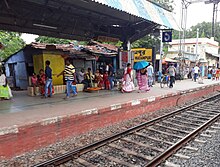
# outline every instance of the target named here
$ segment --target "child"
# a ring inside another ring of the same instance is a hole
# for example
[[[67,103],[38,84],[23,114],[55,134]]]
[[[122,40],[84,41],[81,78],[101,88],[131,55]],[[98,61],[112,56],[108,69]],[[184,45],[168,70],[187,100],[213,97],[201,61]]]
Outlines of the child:
[[[77,82],[73,81],[71,87],[72,85],[72,89],[73,93],[72,91],[73,95],[73,96],[77,96],[78,92],[77,91],[76,83]]]
[[[33,73],[33,76],[31,77],[31,81],[33,88],[34,94],[36,97],[36,88],[38,84],[37,83],[38,78],[37,77],[36,73]]]
[[[219,80],[220,72],[219,68],[217,69],[216,70],[216,81]]]
[[[110,87],[110,83],[108,79],[108,72],[106,71],[103,76],[104,86],[105,84],[105,89],[108,89],[109,91]]]

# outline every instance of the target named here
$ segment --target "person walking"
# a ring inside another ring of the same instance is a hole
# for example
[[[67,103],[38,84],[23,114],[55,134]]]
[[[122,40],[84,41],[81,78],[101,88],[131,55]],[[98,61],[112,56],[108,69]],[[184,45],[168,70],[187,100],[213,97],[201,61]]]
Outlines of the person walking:
[[[170,83],[169,88],[173,88],[173,84],[175,81],[176,67],[175,69],[174,64],[171,64],[168,68],[167,70],[170,77]]]
[[[198,76],[200,69],[197,64],[194,68],[194,81],[195,83]]]
[[[150,64],[147,68],[148,79],[148,83],[149,87],[153,87],[153,78],[154,70],[152,65],[150,62]]]
[[[147,68],[143,68],[143,69],[138,70],[136,76],[138,83],[139,91],[137,92],[142,92],[149,91],[150,89],[148,83],[148,79]]]
[[[46,64],[45,73],[46,82],[45,85],[45,94],[44,98],[51,97],[52,97],[52,69],[50,67],[50,61],[48,60],[44,63]],[[50,92],[49,91],[50,95],[48,97],[48,88]]]
[[[70,96],[70,92],[72,89],[73,95],[74,96],[78,95],[77,94],[76,89],[75,90],[74,85],[72,85],[75,79],[75,67],[71,64],[69,59],[68,58],[65,62],[66,65],[64,70],[59,74],[56,76],[59,77],[60,75],[64,75],[64,76],[66,83],[66,97],[63,99],[68,99]]]

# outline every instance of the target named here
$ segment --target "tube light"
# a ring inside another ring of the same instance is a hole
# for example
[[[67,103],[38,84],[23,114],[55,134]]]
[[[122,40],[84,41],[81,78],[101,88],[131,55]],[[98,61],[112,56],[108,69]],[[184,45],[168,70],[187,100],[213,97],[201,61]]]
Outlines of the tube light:
[[[50,26],[41,24],[33,24],[33,26],[41,27],[46,28],[53,29],[57,29],[57,27]]]

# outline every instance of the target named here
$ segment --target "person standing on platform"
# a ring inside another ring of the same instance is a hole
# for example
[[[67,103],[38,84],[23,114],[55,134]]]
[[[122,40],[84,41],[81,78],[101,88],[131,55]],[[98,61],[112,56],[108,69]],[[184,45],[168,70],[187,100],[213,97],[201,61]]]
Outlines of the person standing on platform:
[[[38,81],[36,73],[33,73],[32,77],[31,78],[31,83],[33,87],[33,92],[35,97],[37,93],[36,92],[36,88],[38,85],[37,79]]]
[[[153,87],[153,78],[154,70],[152,65],[150,62],[150,64],[147,68],[148,79],[148,83],[149,87]]]
[[[78,95],[77,94],[76,89],[75,90],[74,85],[72,85],[75,79],[75,67],[71,64],[69,59],[68,58],[65,62],[66,65],[64,70],[59,74],[56,76],[59,77],[60,75],[64,75],[64,76],[66,83],[66,97],[63,99],[68,99],[70,96],[70,92],[72,89],[73,95],[74,96]]]
[[[48,60],[44,63],[46,64],[45,73],[46,82],[45,85],[45,94],[44,98],[51,97],[52,97],[52,69],[50,67],[50,61]],[[49,91],[50,95],[48,97],[48,88],[50,92]]]
[[[143,68],[143,69],[138,70],[136,75],[138,76],[136,77],[138,82],[139,92],[149,91],[150,89],[148,85],[148,79],[147,68]]]
[[[110,62],[107,66],[106,71],[108,71],[108,79],[110,83],[110,90],[112,90],[114,85],[113,82],[114,78],[113,74],[114,76],[114,71],[113,67],[111,63]]]
[[[197,64],[194,68],[194,81],[195,83],[198,76],[200,68],[199,68]]]
[[[220,74],[220,69],[218,67],[216,70],[216,81],[219,80]]]
[[[168,68],[167,70],[170,77],[170,83],[169,88],[173,88],[173,83],[175,82],[175,78],[176,68],[175,69],[174,64],[171,64]]]

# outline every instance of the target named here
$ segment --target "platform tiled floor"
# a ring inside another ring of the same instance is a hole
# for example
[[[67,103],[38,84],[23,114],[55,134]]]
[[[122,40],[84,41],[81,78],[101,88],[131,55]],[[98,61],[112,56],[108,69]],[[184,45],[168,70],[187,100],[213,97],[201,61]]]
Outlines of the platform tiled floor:
[[[122,103],[137,99],[160,95],[164,95],[169,93],[173,93],[186,90],[213,84],[220,83],[220,81],[212,81],[204,78],[204,84],[199,84],[190,80],[176,81],[176,83],[172,89],[166,87],[161,89],[158,83],[148,92],[144,93],[139,93],[135,91],[131,93],[125,93],[123,94],[116,90],[112,91],[101,90],[101,91],[93,93],[87,93],[83,92],[79,93],[77,97],[73,97],[67,100],[64,100],[65,95],[63,94],[54,95],[52,98],[42,99],[39,96],[35,97],[31,97],[26,94],[26,91],[21,91],[13,92],[14,97],[12,100],[0,101],[0,128],[15,125],[20,125],[29,123],[52,117],[66,115],[70,115],[79,113],[82,111],[95,108],[102,108],[107,107],[113,104]]]

